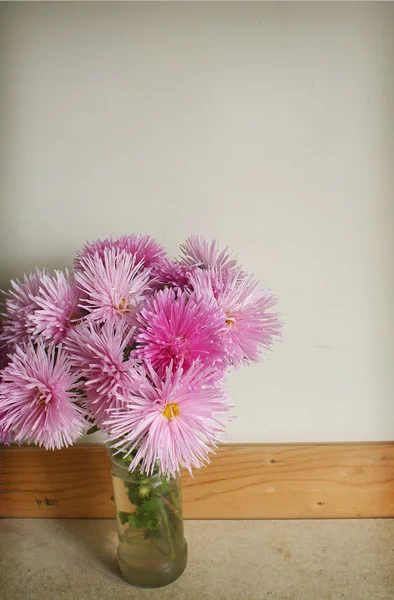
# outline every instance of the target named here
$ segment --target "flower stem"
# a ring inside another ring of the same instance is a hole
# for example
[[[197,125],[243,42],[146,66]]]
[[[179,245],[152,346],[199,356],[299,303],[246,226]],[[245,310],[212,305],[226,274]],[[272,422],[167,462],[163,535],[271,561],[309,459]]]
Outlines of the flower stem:
[[[170,558],[173,559],[175,558],[175,551],[173,542],[170,528],[167,513],[164,507],[162,509],[161,507],[161,512],[163,521],[166,531],[170,549]]]

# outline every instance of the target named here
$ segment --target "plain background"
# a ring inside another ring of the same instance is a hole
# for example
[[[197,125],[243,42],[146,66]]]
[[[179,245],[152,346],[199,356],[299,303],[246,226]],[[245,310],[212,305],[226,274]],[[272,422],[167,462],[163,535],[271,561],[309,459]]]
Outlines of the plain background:
[[[285,325],[284,339],[263,364],[235,372],[230,379],[237,417],[230,425],[228,441],[256,442],[388,440],[394,438],[393,318],[394,50],[394,6],[390,3],[243,3],[2,3],[0,7],[0,112],[1,286],[35,266],[68,267],[78,247],[87,240],[134,232],[150,232],[175,256],[179,245],[190,233],[202,233],[234,248],[241,262],[277,293]]]

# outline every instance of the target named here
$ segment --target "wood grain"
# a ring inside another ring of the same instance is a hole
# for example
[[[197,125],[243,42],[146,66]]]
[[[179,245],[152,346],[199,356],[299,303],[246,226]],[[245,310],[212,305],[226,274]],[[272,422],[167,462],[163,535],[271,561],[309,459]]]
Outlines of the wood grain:
[[[332,444],[238,444],[222,446],[207,468],[195,472],[194,480],[185,472],[183,479],[184,514],[187,519],[252,519],[386,517],[394,517],[394,443]],[[0,447],[0,515],[4,517],[114,518],[109,459],[102,445],[81,445],[64,450],[51,452],[33,447]]]

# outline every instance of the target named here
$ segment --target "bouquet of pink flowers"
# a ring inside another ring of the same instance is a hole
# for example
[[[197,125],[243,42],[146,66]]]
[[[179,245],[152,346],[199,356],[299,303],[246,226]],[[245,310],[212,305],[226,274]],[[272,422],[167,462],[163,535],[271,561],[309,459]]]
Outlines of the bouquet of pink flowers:
[[[274,295],[240,267],[227,250],[219,251],[216,241],[209,242],[197,236],[189,238],[181,247],[181,256],[177,261],[167,258],[162,247],[148,236],[133,235],[86,244],[76,257],[73,275],[58,270],[53,274],[37,270],[20,281],[15,280],[6,296],[0,339],[0,436],[3,442],[33,443],[51,450],[74,444],[86,428],[105,431],[110,446],[129,460],[129,468],[149,475],[158,463],[162,474],[174,475],[183,467],[189,470],[208,462],[208,455],[222,439],[231,404],[224,382],[229,369],[258,361],[280,334],[281,324],[277,314],[269,311],[277,303]]]

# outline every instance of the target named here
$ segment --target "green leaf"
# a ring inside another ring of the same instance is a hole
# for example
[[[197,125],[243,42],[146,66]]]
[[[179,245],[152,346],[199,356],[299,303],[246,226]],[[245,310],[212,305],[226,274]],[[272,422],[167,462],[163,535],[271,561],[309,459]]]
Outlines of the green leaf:
[[[158,498],[153,498],[146,501],[141,505],[140,510],[147,513],[154,512],[161,509],[162,507],[162,501]]]
[[[136,530],[140,529],[141,528],[137,525],[137,521],[136,514],[134,513],[132,513],[128,515],[128,522],[131,529]]]
[[[87,435],[89,435],[95,433],[99,431],[99,427],[96,426],[98,425],[94,425],[87,431]]]
[[[122,511],[119,511],[118,513],[119,519],[122,525],[125,525],[128,521],[128,520],[131,515],[130,513]]]
[[[167,493],[169,488],[168,482],[167,478],[163,477],[163,479],[161,481],[161,492],[163,493]]]

